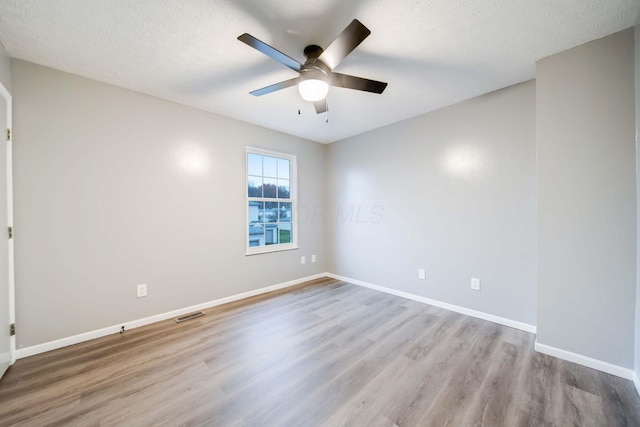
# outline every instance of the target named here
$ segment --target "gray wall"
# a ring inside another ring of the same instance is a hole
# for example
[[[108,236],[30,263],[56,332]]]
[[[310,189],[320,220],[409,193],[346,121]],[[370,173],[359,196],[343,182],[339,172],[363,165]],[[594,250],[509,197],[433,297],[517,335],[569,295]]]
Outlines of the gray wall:
[[[634,80],[633,29],[603,38],[544,59],[537,63],[538,282],[538,342],[628,368],[633,368],[636,259],[636,224]]]
[[[635,27],[635,71],[636,129],[636,215],[636,227],[640,222],[640,172],[640,142],[640,25]],[[640,378],[640,234],[637,229],[636,266],[636,297],[635,320],[635,367],[636,375]]]
[[[11,70],[10,59],[1,43],[0,44],[0,82],[10,93],[12,92],[11,79]]]
[[[530,81],[364,134],[331,144],[327,153],[327,199],[332,202],[327,216],[330,253],[329,270],[337,274],[526,323],[536,325],[535,122],[535,81]],[[479,277],[483,283],[479,293],[470,289],[470,277]],[[426,268],[427,280],[418,280],[418,268]]]
[[[305,208],[323,205],[324,146],[304,140],[18,60],[13,60],[15,150],[14,161],[17,305],[18,347],[29,346],[326,271],[322,228],[308,218],[301,218],[298,250],[245,257],[245,146],[250,145],[298,155],[299,204]],[[135,284],[148,283],[149,297],[136,299]],[[299,256],[317,254],[318,262],[301,265]]]

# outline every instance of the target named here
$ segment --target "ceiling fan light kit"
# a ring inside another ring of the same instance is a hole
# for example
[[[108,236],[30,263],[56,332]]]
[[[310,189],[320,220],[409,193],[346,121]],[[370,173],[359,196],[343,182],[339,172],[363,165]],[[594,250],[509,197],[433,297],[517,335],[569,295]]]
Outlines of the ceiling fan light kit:
[[[371,32],[355,18],[336,39],[324,51],[320,46],[312,45],[305,47],[304,54],[307,59],[305,63],[301,63],[247,33],[238,36],[239,40],[300,74],[298,77],[278,83],[250,92],[253,96],[260,96],[296,85],[301,97],[306,101],[314,103],[317,114],[327,112],[327,106],[326,97],[330,86],[334,86],[380,94],[385,90],[387,83],[367,79],[333,72],[332,70],[368,36]]]
[[[317,102],[325,99],[329,89],[329,84],[325,81],[320,79],[314,78],[301,79],[300,81],[298,84],[298,89],[301,96],[305,101],[312,102]]]
[[[300,71],[300,75],[298,85],[298,89],[301,96],[305,101],[312,102],[316,102],[321,101],[326,98],[331,82],[327,71],[321,67],[315,66],[312,62],[308,68],[304,68]],[[305,65],[310,61],[309,59]],[[305,51],[309,48],[308,46]]]

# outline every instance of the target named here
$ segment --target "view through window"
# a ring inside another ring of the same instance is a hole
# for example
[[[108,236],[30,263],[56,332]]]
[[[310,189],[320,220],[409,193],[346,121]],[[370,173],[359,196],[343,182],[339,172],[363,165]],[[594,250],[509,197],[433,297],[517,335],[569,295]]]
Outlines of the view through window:
[[[292,249],[296,247],[297,239],[295,227],[295,183],[296,161],[295,156],[258,149],[247,148],[247,215],[248,219],[247,254],[268,252],[276,250]]]

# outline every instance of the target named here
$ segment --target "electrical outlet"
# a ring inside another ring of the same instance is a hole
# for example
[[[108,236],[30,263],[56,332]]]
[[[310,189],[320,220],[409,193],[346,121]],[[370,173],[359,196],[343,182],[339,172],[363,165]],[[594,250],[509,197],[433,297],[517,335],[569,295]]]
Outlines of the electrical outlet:
[[[136,292],[137,298],[146,297],[147,295],[147,285],[145,284],[138,284],[136,288]]]
[[[311,262],[314,263],[316,262],[316,256],[314,253],[311,257]]]
[[[305,264],[306,262],[306,258],[305,256],[301,256],[301,264]]]
[[[418,269],[418,279],[423,280],[427,279],[426,278],[426,273],[425,269]]]
[[[473,290],[480,291],[481,282],[480,279],[476,278],[471,278],[471,289]]]

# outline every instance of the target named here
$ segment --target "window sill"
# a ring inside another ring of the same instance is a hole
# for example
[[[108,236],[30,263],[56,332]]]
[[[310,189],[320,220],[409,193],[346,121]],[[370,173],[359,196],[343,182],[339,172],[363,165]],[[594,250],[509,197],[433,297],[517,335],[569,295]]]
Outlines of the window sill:
[[[255,249],[247,250],[245,254],[246,256],[250,256],[268,253],[295,250],[299,249],[297,245],[292,244],[290,245],[280,245],[268,246],[256,247]]]

